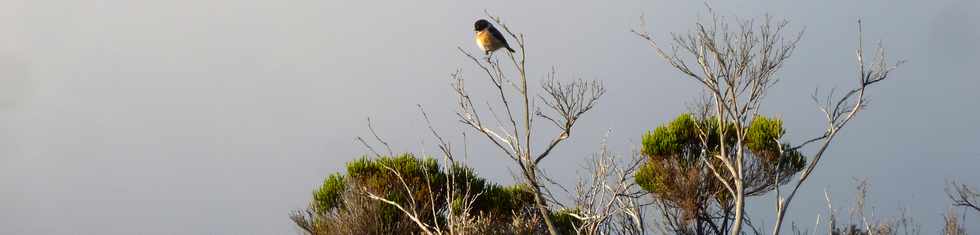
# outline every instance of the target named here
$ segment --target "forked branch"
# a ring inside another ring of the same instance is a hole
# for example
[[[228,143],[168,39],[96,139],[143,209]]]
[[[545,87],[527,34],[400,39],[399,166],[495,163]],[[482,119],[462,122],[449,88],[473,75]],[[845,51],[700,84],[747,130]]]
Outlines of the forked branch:
[[[834,138],[847,123],[854,118],[856,114],[865,108],[867,104],[866,90],[879,82],[884,81],[892,71],[905,61],[898,61],[892,65],[888,65],[885,56],[885,52],[880,43],[876,51],[872,65],[865,65],[863,43],[863,32],[860,19],[858,25],[858,47],[856,51],[858,67],[858,86],[850,90],[836,100],[832,94],[827,96],[826,105],[818,107],[826,117],[827,130],[819,136],[803,143],[806,144],[819,142],[820,144],[810,163],[806,166],[786,198],[778,198],[776,220],[774,227],[773,234],[778,234],[787,208],[801,186],[805,182],[815,169]]]

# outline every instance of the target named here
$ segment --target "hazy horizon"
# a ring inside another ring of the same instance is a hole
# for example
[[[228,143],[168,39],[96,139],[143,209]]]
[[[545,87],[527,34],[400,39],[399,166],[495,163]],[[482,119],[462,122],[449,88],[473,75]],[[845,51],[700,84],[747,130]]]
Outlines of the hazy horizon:
[[[423,105],[439,131],[461,146],[460,132],[469,130],[457,122],[449,74],[460,69],[474,93],[487,93],[486,80],[456,48],[476,53],[471,24],[487,9],[527,37],[530,84],[537,84],[553,66],[564,77],[602,80],[608,92],[577,125],[574,134],[542,165],[558,181],[571,187],[585,159],[595,152],[608,130],[611,151],[626,155],[640,142],[640,135],[688,110],[686,105],[699,97],[700,88],[659,59],[646,42],[631,33],[645,16],[645,30],[665,43],[673,32],[687,32],[706,10],[702,1],[537,2],[497,1],[495,5],[441,1],[423,2],[309,1],[146,1],[92,0],[88,1],[6,1],[0,12],[0,234],[296,234],[288,213],[307,207],[312,192],[328,174],[343,170],[344,163],[368,153],[353,138],[370,136],[365,119],[371,117],[378,132],[399,152],[435,155],[438,151],[416,106]],[[835,208],[847,208],[853,204],[855,178],[868,178],[873,185],[868,204],[881,219],[892,217],[907,206],[926,234],[938,233],[950,203],[942,189],[949,178],[980,188],[980,133],[976,68],[980,63],[980,2],[973,0],[911,1],[710,1],[716,12],[729,17],[759,17],[765,14],[790,20],[790,30],[806,30],[797,50],[777,76],[782,80],[770,90],[761,112],[784,119],[788,140],[795,143],[823,131],[823,118],[809,97],[814,90],[853,87],[856,79],[857,18],[863,19],[866,48],[881,40],[890,61],[909,60],[870,93],[872,104],[843,131],[792,205],[787,219],[810,229],[818,213],[825,215],[824,188],[834,194]],[[512,163],[470,131],[468,163],[483,177],[502,183],[512,183]],[[770,228],[773,200],[765,197],[750,200],[748,206],[760,228]],[[967,232],[980,232],[980,214],[966,213]],[[544,141],[551,132],[543,132],[536,141]],[[847,219],[846,209],[836,215]]]

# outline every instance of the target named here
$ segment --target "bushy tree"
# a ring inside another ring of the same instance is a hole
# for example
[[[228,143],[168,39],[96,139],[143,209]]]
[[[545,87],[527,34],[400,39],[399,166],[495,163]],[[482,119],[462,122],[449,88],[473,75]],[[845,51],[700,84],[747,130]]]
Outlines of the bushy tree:
[[[408,153],[393,157],[386,156],[374,158],[363,157],[347,163],[346,174],[335,173],[328,176],[321,187],[314,191],[310,209],[293,214],[292,219],[304,230],[312,234],[386,234],[423,233],[421,224],[446,227],[448,217],[465,213],[472,215],[473,220],[462,223],[468,228],[457,228],[479,233],[512,234],[541,233],[547,229],[537,215],[534,205],[534,195],[526,185],[500,186],[478,176],[472,169],[461,164],[453,164],[442,168],[434,158],[418,158]],[[372,195],[399,205],[376,200]],[[556,213],[552,218],[561,217]]]
[[[554,149],[571,136],[573,128],[580,118],[594,107],[601,96],[606,92],[601,82],[581,80],[573,81],[560,81],[556,70],[552,70],[541,83],[542,92],[536,95],[528,89],[527,58],[524,35],[513,31],[498,18],[487,13],[488,17],[496,23],[509,36],[514,39],[516,51],[506,54],[512,64],[516,74],[504,72],[510,70],[509,66],[501,64],[499,58],[489,56],[485,58],[485,62],[461,48],[458,49],[487,75],[500,101],[496,107],[501,113],[494,112],[494,106],[487,104],[486,110],[475,106],[484,102],[474,102],[474,97],[469,92],[459,71],[451,75],[454,81],[453,85],[458,97],[458,108],[457,115],[461,122],[479,133],[496,146],[517,166],[518,175],[531,190],[535,204],[546,225],[549,234],[558,235],[562,230],[550,219],[554,214],[551,207],[556,198],[549,193],[544,183],[547,182],[540,164],[553,153]],[[544,121],[545,125],[553,126],[559,130],[548,141],[539,142],[531,136],[539,136],[532,125],[537,121]],[[533,109],[535,96],[544,107]],[[543,143],[543,149],[531,143]],[[491,115],[498,125],[491,124]]]
[[[747,197],[751,195],[752,169],[750,155],[757,155],[748,144],[751,135],[748,131],[755,121],[768,91],[780,78],[777,73],[794,52],[803,34],[788,31],[788,20],[774,20],[768,16],[760,20],[748,19],[729,20],[713,12],[709,7],[710,17],[696,22],[693,30],[687,33],[673,34],[672,41],[666,51],[648,32],[635,32],[654,48],[658,56],[686,77],[697,82],[710,100],[711,106],[705,113],[717,120],[719,127],[717,136],[719,151],[708,156],[721,162],[720,167],[708,167],[734,201],[734,220],[728,230],[730,234],[741,234]],[[879,47],[869,65],[865,60],[859,20],[857,58],[858,72],[857,87],[846,90],[843,95],[835,96],[833,92],[827,95],[819,109],[825,118],[826,129],[820,135],[785,150],[794,151],[813,143],[818,146],[810,155],[808,162],[785,195],[776,187],[776,217],[772,230],[772,234],[780,234],[781,226],[789,205],[802,185],[812,173],[837,135],[867,104],[866,92],[868,88],[885,80],[901,61],[892,66],[886,62],[884,50]],[[815,92],[814,101],[819,100]],[[739,144],[727,144],[733,141]]]
[[[641,153],[648,159],[636,173],[635,180],[642,188],[651,193],[657,205],[661,207],[665,222],[673,232],[683,234],[723,234],[734,217],[732,196],[726,193],[725,183],[720,182],[718,178],[731,179],[727,174],[717,178],[713,173],[726,174],[727,172],[710,170],[724,167],[721,161],[710,156],[717,154],[723,143],[730,149],[735,147],[734,127],[730,122],[721,128],[716,118],[710,117],[697,117],[691,114],[682,114],[674,120],[643,135]],[[780,151],[788,148],[789,144],[776,142],[785,132],[779,119],[757,116],[748,126],[745,139],[742,143],[749,153],[746,158],[745,181],[746,195],[757,196],[773,190],[775,186],[788,182],[790,176],[800,171],[805,163],[805,159],[798,151],[792,150]],[[719,133],[726,133],[725,139],[729,141],[722,142]],[[719,131],[724,127],[730,131]],[[726,182],[729,186],[735,182]]]

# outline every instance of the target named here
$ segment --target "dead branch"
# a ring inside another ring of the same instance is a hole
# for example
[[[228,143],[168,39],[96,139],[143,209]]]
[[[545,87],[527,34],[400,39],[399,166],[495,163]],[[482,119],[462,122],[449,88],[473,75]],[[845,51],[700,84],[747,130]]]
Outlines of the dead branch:
[[[866,107],[867,103],[866,90],[873,85],[885,80],[891,72],[904,62],[900,60],[893,65],[887,65],[885,52],[880,43],[876,52],[871,66],[866,65],[864,61],[863,34],[860,19],[858,25],[858,38],[857,61],[859,69],[858,86],[848,91],[844,95],[833,101],[833,92],[828,96],[826,105],[818,107],[826,117],[827,130],[817,137],[805,142],[804,144],[820,142],[820,145],[809,164],[804,169],[792,189],[786,198],[779,198],[776,220],[773,234],[778,234],[785,213],[789,204],[802,184],[806,181],[818,164],[834,138],[839,132],[855,115]]]
[[[532,114],[532,96],[527,88],[526,57],[526,49],[524,36],[513,31],[497,17],[487,13],[488,17],[516,42],[517,53],[506,53],[512,63],[516,76],[514,83],[508,78],[509,74],[496,58],[488,57],[483,61],[460,47],[458,50],[481,70],[487,77],[497,96],[501,113],[494,112],[493,106],[488,101],[487,108],[498,124],[499,128],[489,128],[482,118],[479,110],[473,104],[473,99],[465,88],[463,80],[459,72],[453,74],[453,86],[458,97],[457,115],[462,123],[480,133],[507,155],[518,167],[521,176],[531,188],[535,198],[535,203],[550,233],[558,234],[551,221],[547,198],[553,198],[549,190],[543,186],[542,181],[551,182],[537,165],[551,154],[553,149],[570,136],[572,128],[581,115],[592,109],[598,98],[605,92],[600,83],[580,81],[565,83],[558,81],[557,74],[553,71],[542,85],[545,93],[538,96],[550,111],[548,113],[537,110]],[[532,125],[535,117],[548,121],[558,127],[559,131],[547,144],[542,152],[534,153],[532,146]],[[517,100],[512,99],[514,95],[518,96]]]
[[[976,212],[980,213],[980,193],[976,189],[972,188],[965,184],[960,184],[951,180],[947,182],[945,190],[947,195],[952,202],[952,206],[970,208]]]

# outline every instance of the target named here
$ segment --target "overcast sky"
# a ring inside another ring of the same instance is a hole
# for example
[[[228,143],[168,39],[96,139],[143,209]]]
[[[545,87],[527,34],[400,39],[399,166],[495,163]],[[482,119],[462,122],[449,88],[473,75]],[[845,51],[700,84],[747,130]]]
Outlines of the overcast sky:
[[[304,208],[323,178],[367,151],[353,141],[354,137],[370,135],[364,118],[373,117],[377,130],[400,152],[437,153],[415,105],[425,106],[438,129],[461,145],[459,133],[465,129],[455,120],[449,73],[461,68],[474,92],[487,91],[486,81],[456,49],[457,45],[476,54],[471,24],[488,9],[527,36],[530,82],[535,85],[554,65],[564,78],[599,79],[609,90],[595,109],[581,120],[572,137],[545,164],[550,174],[569,185],[608,129],[611,150],[625,154],[640,141],[641,134],[685,111],[687,103],[698,98],[699,87],[660,61],[646,43],[630,33],[644,14],[653,37],[666,42],[670,32],[685,32],[705,10],[702,2],[657,0],[605,2],[521,1],[467,2],[449,1],[407,2],[298,0],[290,1],[230,0],[194,1],[3,1],[0,8],[0,234],[293,234],[298,232],[288,219],[290,211]],[[784,118],[790,142],[821,133],[822,120],[809,95],[815,88],[851,87],[855,81],[856,19],[864,19],[867,44],[882,40],[892,60],[910,60],[870,93],[872,104],[841,135],[793,205],[788,218],[811,227],[818,212],[826,215],[822,190],[832,191],[837,208],[846,208],[852,204],[854,178],[868,178],[873,185],[869,201],[881,217],[893,216],[903,205],[922,223],[925,234],[937,234],[949,202],[942,190],[946,179],[957,179],[980,188],[980,121],[977,69],[980,64],[980,4],[974,0],[904,1],[712,1],[712,7],[725,16],[758,17],[766,13],[791,20],[791,29],[807,29],[797,51],[778,75],[782,80],[771,90],[762,113]],[[470,138],[470,163],[482,175],[499,182],[512,183],[510,162],[479,138]],[[771,199],[755,199],[748,205],[760,224],[771,225]],[[967,215],[971,231],[980,233],[980,214]]]

